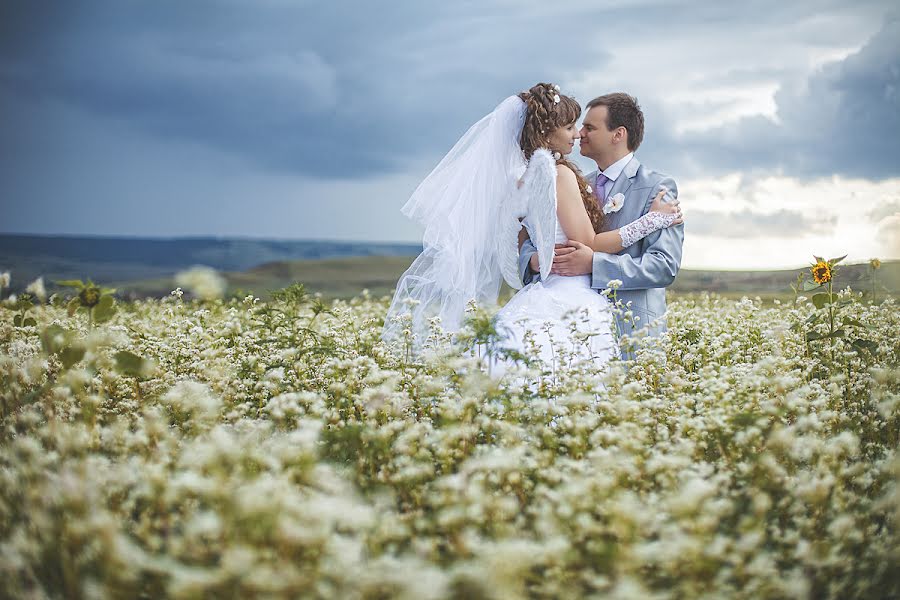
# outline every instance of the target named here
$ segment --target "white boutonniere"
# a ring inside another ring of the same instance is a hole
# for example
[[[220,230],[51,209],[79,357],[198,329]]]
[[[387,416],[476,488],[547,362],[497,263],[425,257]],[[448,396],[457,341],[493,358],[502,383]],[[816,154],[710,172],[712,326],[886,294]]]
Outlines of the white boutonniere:
[[[623,193],[617,193],[607,200],[603,207],[603,213],[608,214],[619,211],[624,206],[624,202],[625,198]]]

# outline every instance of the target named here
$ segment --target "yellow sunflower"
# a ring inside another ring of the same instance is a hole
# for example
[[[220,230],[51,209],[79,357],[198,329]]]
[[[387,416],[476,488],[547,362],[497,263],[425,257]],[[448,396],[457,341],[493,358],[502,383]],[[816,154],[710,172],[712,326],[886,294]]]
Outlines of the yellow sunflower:
[[[832,267],[827,261],[820,261],[811,267],[811,272],[814,280],[817,284],[822,285],[832,280]]]
[[[881,262],[878,258],[874,258],[870,260],[870,265],[873,270],[878,270],[881,266]]]

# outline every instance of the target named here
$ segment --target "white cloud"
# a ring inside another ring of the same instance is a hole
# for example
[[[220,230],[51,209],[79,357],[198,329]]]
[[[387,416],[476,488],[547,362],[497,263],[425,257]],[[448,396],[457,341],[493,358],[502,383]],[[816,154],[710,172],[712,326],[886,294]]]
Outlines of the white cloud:
[[[679,193],[686,216],[683,266],[693,268],[760,268],[793,267],[803,265],[812,254],[834,256],[848,254],[848,261],[866,260],[871,257],[900,258],[897,241],[900,212],[883,217],[878,223],[873,223],[872,214],[881,215],[886,207],[893,207],[900,192],[900,177],[879,182],[835,177],[806,180],[780,175],[751,179],[737,173],[721,178],[698,179],[679,182]]]

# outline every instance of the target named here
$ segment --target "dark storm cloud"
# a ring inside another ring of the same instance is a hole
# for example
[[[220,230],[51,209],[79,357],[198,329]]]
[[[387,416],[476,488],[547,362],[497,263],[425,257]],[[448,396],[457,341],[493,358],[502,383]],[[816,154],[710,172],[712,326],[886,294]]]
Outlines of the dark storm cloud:
[[[840,61],[827,64],[805,81],[784,81],[775,98],[777,105],[777,122],[763,116],[754,116],[698,134],[678,136],[663,130],[654,151],[663,157],[679,156],[678,166],[687,172],[722,172],[759,169],[777,170],[787,175],[803,178],[841,174],[872,179],[881,179],[900,176],[900,19],[889,18],[880,31],[857,52]]]
[[[349,7],[334,3],[270,3],[247,5],[199,2],[146,4],[93,2],[50,9],[48,4],[14,3],[3,8],[0,54],[0,91],[6,91],[3,102],[32,102],[49,97],[107,117],[124,119],[140,131],[167,138],[190,139],[215,146],[269,167],[316,176],[352,177],[401,169],[409,159],[447,148],[466,126],[510,93],[551,70],[552,54],[512,36],[492,35],[500,20],[517,20],[480,8],[477,17],[456,14],[447,6],[412,2],[362,3]],[[5,127],[31,127],[38,136],[40,124],[6,124]],[[541,25],[553,29],[553,18]]]
[[[653,28],[662,24],[696,44],[710,30],[727,28],[736,36],[745,28],[776,33],[789,27],[798,40],[832,42],[844,33],[842,18],[829,18],[828,11],[846,9],[846,2],[815,2],[816,9],[824,16],[808,19],[810,5],[766,1],[739,6],[683,2],[647,2],[636,11],[632,4],[572,2],[560,7],[499,0],[485,3],[98,2],[56,5],[42,2],[6,2],[0,10],[0,109],[9,109],[9,102],[34,102],[48,97],[109,118],[125,120],[137,131],[165,138],[194,140],[243,157],[256,165],[317,177],[353,177],[404,170],[417,159],[440,156],[468,126],[505,96],[537,80],[578,78],[580,72],[601,72],[615,53],[617,36],[602,33],[622,32],[630,41],[643,44],[638,32],[647,31],[647,42],[666,50],[666,37],[651,41]],[[665,116],[665,89],[645,105],[662,115],[642,151],[683,172],[781,167],[805,175],[839,172],[878,178],[898,174],[900,34],[893,20],[859,54],[825,68],[808,82],[785,81],[778,95],[780,125],[761,117],[686,138],[673,133],[677,124]],[[723,56],[728,68],[711,69],[706,85],[730,85],[789,76],[775,61]],[[41,130],[40,123],[7,123],[3,127],[28,128],[32,135],[53,135]],[[653,79],[653,65],[643,65],[634,76]],[[714,107],[698,98],[696,109],[702,112]],[[854,115],[850,127],[842,115]],[[872,10],[872,1],[858,10]]]

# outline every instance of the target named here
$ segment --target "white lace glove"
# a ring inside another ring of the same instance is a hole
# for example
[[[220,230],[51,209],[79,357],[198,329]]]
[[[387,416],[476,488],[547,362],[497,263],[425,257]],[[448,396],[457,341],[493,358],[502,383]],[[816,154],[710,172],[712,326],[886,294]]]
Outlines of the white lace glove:
[[[622,242],[623,249],[628,247],[641,239],[654,232],[671,226],[679,216],[678,214],[666,214],[659,212],[651,211],[634,221],[620,228],[619,232]]]

